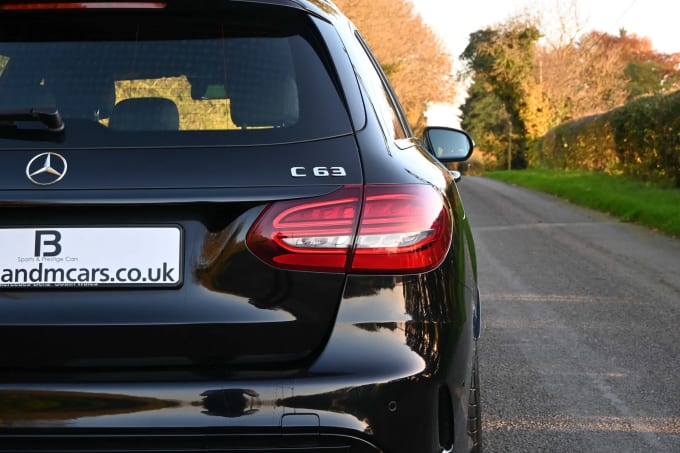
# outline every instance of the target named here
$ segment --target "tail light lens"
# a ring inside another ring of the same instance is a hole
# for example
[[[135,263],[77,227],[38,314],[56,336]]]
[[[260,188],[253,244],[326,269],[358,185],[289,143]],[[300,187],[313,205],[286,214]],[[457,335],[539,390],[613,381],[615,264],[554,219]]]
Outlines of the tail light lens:
[[[362,190],[360,186],[348,186],[326,196],[311,199],[277,202],[270,205],[263,213],[247,235],[247,245],[255,255],[274,266],[290,269],[311,270],[338,272],[345,270],[349,251],[352,244],[361,205]]]
[[[438,191],[427,185],[369,185],[367,186],[346,186],[328,195],[311,199],[277,202],[269,205],[247,235],[247,245],[255,255],[274,266],[289,269],[335,272],[374,273],[411,273],[428,271],[440,264],[449,250],[452,229],[450,208]]]
[[[427,185],[402,185],[398,186],[367,186],[365,190],[363,210],[354,249],[351,270],[355,272],[377,272],[402,273],[423,272],[432,269],[441,263],[448,251],[451,239],[451,217],[448,206],[438,191]]]

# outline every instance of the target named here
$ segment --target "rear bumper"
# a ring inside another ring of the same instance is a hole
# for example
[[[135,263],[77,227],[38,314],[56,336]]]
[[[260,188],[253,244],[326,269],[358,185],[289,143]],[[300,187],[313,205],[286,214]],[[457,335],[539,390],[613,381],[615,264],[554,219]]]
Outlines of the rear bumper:
[[[436,273],[419,276],[371,280],[370,291],[362,289],[362,278],[349,278],[332,333],[313,363],[302,370],[274,370],[231,373],[227,370],[198,372],[158,371],[101,371],[85,375],[27,376],[0,373],[0,452],[24,450],[41,451],[174,451],[335,451],[409,453],[443,452],[455,440],[454,451],[468,451],[467,416],[469,381],[473,357],[473,322],[463,297],[446,297],[445,285],[425,284],[441,281]],[[441,305],[432,301],[449,301]]]
[[[24,437],[16,435],[0,437],[2,444],[1,451],[76,452],[160,452],[203,452],[207,451],[232,452],[294,452],[360,452],[371,453],[381,451],[360,439],[351,436],[335,434],[331,435],[291,434],[284,435],[268,433],[228,434],[217,432],[122,432],[110,433],[96,432],[71,433],[67,435],[55,434],[30,434]]]
[[[86,380],[75,376],[51,382],[16,383],[5,378],[0,385],[0,452],[30,449],[36,451],[249,451],[336,451],[441,452],[438,435],[441,388],[449,385],[454,414],[464,414],[455,421],[463,424],[467,400],[462,381],[456,387],[449,378],[453,362],[429,362],[423,351],[442,350],[455,341],[446,329],[431,323],[396,323],[368,326],[338,325],[313,368],[285,378],[264,375],[210,380],[196,376],[179,379],[157,374],[146,376],[127,376],[104,374]],[[436,341],[418,352],[409,333],[430,328],[432,336],[421,337]]]

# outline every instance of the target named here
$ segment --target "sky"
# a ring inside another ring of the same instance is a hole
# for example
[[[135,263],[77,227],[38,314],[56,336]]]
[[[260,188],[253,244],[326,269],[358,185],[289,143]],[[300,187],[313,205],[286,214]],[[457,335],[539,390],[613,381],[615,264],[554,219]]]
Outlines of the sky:
[[[680,52],[680,1],[676,0],[464,0],[411,0],[416,10],[427,24],[436,32],[455,60],[464,50],[468,42],[469,34],[482,28],[500,23],[527,10],[535,14],[539,13],[547,28],[556,23],[560,17],[566,17],[570,23],[578,23],[584,32],[595,30],[617,35],[622,27],[629,33],[649,38],[654,49],[663,53]],[[428,122],[432,124],[457,126],[456,111],[450,106],[433,106],[428,115]]]

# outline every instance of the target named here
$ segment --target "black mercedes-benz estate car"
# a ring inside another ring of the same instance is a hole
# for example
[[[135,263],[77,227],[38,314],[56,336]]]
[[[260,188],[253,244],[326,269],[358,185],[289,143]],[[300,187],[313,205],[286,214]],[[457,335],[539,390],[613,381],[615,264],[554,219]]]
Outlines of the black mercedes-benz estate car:
[[[415,137],[381,68],[355,27],[328,0],[52,1],[0,1],[0,451],[67,452],[432,452],[481,450],[476,342],[480,326],[480,307],[473,240],[453,175],[442,163],[467,160],[474,146],[468,134],[451,128],[428,128],[422,137]]]

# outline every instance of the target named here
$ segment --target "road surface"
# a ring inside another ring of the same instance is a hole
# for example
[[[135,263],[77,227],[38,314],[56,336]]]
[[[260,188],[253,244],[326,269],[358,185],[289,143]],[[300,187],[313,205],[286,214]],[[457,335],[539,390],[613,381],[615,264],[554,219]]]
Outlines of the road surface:
[[[464,176],[458,186],[473,229],[477,248],[483,321],[480,343],[484,440],[485,452],[680,452],[680,241],[568,203],[552,197],[485,178]]]

